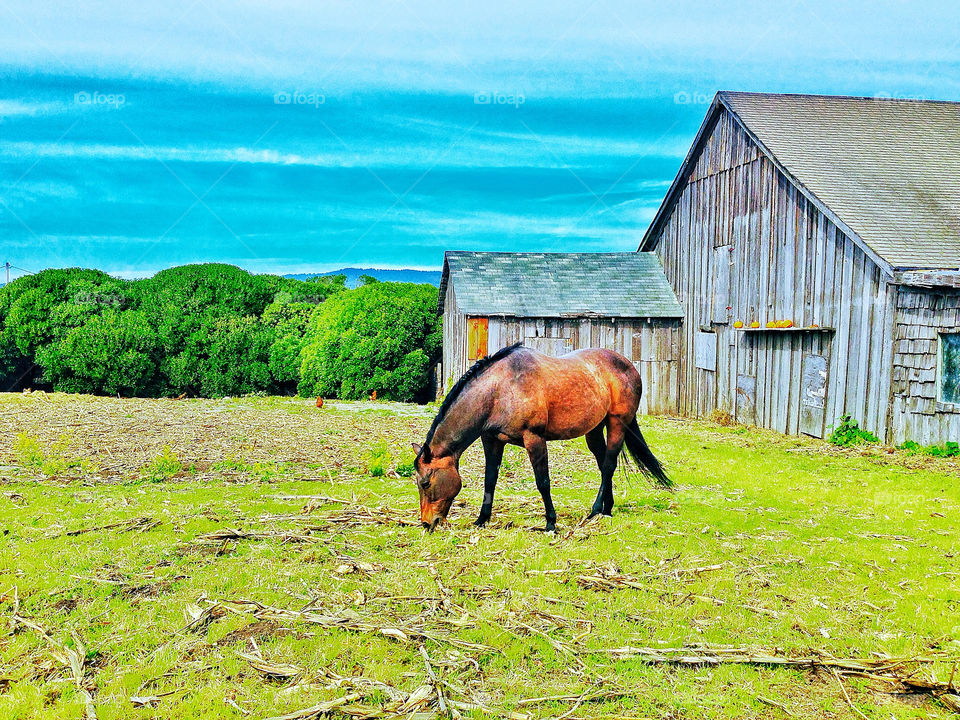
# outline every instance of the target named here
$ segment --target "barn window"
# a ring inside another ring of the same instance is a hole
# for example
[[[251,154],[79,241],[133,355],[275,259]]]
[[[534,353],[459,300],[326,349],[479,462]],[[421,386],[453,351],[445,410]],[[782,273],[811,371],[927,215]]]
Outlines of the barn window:
[[[960,333],[940,333],[939,338],[939,367],[938,371],[939,385],[939,397],[941,402],[960,404]]]
[[[697,368],[709,371],[716,372],[717,368],[717,353],[718,345],[716,333],[710,332],[700,332],[696,334],[695,347],[695,364]]]
[[[730,286],[731,282],[732,246],[722,246],[714,248],[714,282],[712,304],[712,322],[722,324],[727,323],[730,315]]]

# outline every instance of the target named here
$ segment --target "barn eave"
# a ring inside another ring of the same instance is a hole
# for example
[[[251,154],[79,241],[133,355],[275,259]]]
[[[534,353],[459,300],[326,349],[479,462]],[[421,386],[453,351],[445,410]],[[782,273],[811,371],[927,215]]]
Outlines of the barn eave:
[[[445,255],[442,271],[441,280],[438,291],[438,300],[437,315],[442,317],[445,309],[445,300],[449,279],[449,264]]]

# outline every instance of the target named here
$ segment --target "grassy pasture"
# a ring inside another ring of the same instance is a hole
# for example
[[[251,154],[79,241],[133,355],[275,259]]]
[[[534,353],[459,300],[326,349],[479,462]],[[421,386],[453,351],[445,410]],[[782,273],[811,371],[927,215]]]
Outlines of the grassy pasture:
[[[933,658],[935,662],[897,666],[899,674],[947,683],[960,656],[960,464],[880,449],[838,451],[823,443],[752,429],[662,418],[642,418],[647,439],[680,486],[674,494],[655,490],[639,477],[617,475],[615,517],[579,523],[596,491],[599,476],[582,440],[550,445],[558,533],[548,536],[528,529],[543,524],[542,509],[524,453],[508,448],[492,524],[479,531],[471,525],[481,502],[482,452],[473,447],[464,458],[465,488],[447,526],[426,537],[416,523],[417,494],[412,479],[400,475],[411,439],[421,441],[432,416],[427,408],[381,403],[329,403],[320,411],[309,401],[285,398],[180,401],[111,399],[37,393],[0,396],[0,718],[433,717],[444,712],[455,717],[876,718],[949,717],[949,701],[856,673],[761,664],[681,665],[652,662],[627,648],[731,648],[781,658]],[[371,478],[367,467],[385,465],[385,475]]]

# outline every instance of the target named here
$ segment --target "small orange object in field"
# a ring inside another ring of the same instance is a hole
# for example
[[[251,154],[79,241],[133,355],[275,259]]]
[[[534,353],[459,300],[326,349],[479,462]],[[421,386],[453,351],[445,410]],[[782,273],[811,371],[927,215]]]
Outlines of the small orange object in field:
[[[375,401],[377,398],[377,391],[375,390],[373,391],[372,391],[369,397],[370,401]]]
[[[323,398],[318,396],[316,399],[316,407],[318,408],[322,408],[323,406]]]
[[[735,321],[733,325],[734,328],[738,328],[738,329],[743,327],[743,322],[741,321]]]

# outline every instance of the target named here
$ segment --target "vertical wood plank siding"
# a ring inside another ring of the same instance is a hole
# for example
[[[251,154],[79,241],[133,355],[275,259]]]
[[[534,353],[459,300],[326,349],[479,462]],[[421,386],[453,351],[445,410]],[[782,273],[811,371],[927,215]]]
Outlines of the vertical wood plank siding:
[[[799,433],[803,391],[802,366],[804,355],[825,356],[828,370],[821,435],[847,412],[869,430],[887,437],[891,378],[895,288],[888,277],[856,244],[810,203],[755,145],[733,117],[725,110],[707,135],[695,165],[671,213],[656,236],[654,247],[686,313],[682,326],[682,350],[679,354],[679,413],[699,417],[721,409],[742,420],[793,434]],[[731,327],[734,321],[765,323],[789,318],[798,328],[813,325],[834,328],[833,332],[744,333]],[[697,333],[716,333],[718,354],[715,372],[696,367],[693,358]],[[729,271],[729,288],[722,287],[726,279],[717,273]],[[730,268],[715,267],[729,257]],[[730,254],[715,252],[726,245]]]
[[[465,316],[457,311],[455,290],[453,282],[448,282],[444,302],[443,325],[442,329],[443,337],[443,346],[439,380],[437,384],[439,392],[444,393],[460,375],[464,370],[456,370],[467,363],[467,329]]]

